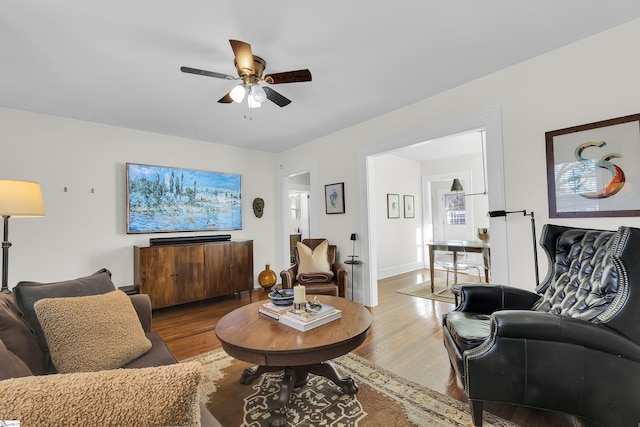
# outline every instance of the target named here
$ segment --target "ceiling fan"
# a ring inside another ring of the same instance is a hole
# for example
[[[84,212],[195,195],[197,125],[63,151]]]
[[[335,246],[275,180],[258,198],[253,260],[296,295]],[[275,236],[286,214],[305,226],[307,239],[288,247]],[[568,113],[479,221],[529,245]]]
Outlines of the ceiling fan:
[[[234,62],[239,78],[230,75],[183,66],[179,69],[183,72],[230,80],[243,80],[240,84],[235,87],[217,102],[222,103],[242,102],[246,95],[249,108],[258,108],[264,100],[268,99],[281,107],[288,105],[291,101],[270,87],[263,87],[258,83],[263,81],[271,85],[285,83],[312,81],[311,72],[307,69],[263,75],[266,65],[266,61],[258,56],[253,55],[250,44],[237,40],[229,40],[235,56]]]

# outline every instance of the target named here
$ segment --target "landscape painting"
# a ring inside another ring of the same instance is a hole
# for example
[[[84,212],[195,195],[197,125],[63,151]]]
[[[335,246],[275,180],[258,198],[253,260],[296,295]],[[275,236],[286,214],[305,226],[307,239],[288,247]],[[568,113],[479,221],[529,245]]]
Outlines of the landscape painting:
[[[242,228],[241,175],[236,174],[127,163],[127,234],[165,232],[233,230]]]

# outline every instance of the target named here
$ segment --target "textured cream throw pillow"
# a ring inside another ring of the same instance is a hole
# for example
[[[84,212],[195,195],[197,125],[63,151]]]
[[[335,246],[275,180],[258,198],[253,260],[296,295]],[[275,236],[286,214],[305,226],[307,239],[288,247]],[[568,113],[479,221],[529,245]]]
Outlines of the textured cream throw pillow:
[[[296,243],[299,257],[299,262],[297,274],[316,273],[330,273],[331,271],[328,259],[328,241],[325,240],[317,246],[313,250],[303,243],[300,242]]]
[[[146,337],[139,319],[129,297],[122,291],[115,291],[98,295],[61,298],[44,298],[34,303],[34,308],[48,345],[52,361],[58,373],[84,372],[120,368],[148,351],[152,345]]]
[[[119,427],[200,426],[199,392],[203,374],[202,367],[198,361],[165,366],[136,369],[120,369],[96,372],[23,377],[0,381],[0,419],[20,420],[22,426],[72,426],[76,427],[115,426]]]

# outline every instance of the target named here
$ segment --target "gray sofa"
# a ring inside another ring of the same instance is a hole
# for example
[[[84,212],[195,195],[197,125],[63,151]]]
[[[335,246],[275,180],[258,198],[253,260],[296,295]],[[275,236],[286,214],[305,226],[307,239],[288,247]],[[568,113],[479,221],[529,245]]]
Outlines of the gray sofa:
[[[57,283],[46,283],[22,282],[13,289],[13,295],[4,293],[0,294],[0,364],[0,380],[35,375],[50,375],[57,373],[49,356],[46,342],[33,308],[34,303],[43,298],[82,296],[95,295],[115,291],[115,287],[111,281],[111,273],[105,268],[90,276]],[[139,318],[146,337],[151,341],[151,349],[139,357],[127,364],[122,368],[142,368],[176,364],[177,360],[157,333],[151,332],[151,322],[152,312],[150,300],[147,295],[138,294],[129,296]],[[222,426],[204,406],[200,405],[201,426]],[[10,395],[3,399],[11,399]]]

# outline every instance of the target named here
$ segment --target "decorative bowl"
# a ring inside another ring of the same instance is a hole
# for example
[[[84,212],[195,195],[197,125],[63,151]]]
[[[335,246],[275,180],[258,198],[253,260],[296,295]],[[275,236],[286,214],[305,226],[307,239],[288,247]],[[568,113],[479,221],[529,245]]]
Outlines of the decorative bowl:
[[[276,305],[290,305],[293,303],[294,295],[294,291],[291,289],[285,289],[283,290],[273,291],[268,294],[269,298],[270,298],[272,303]]]

